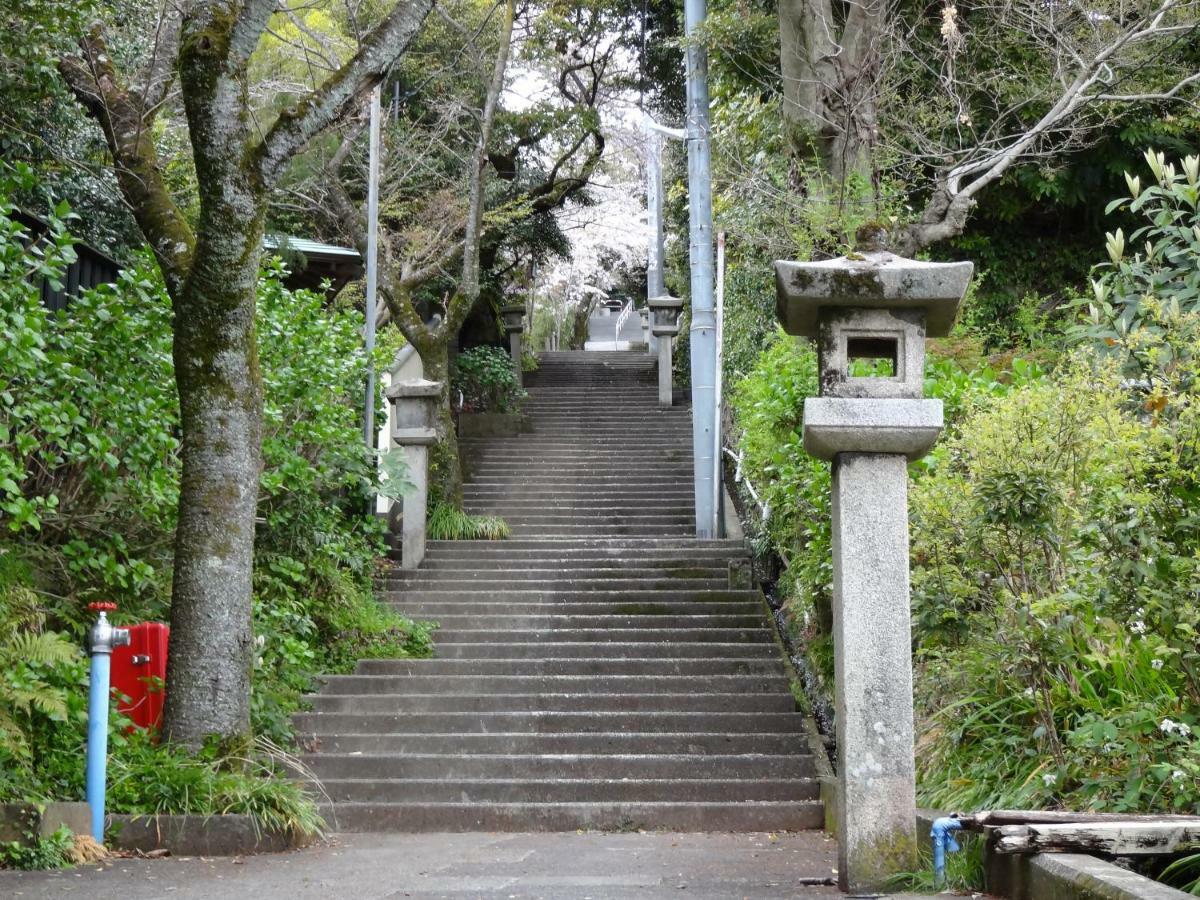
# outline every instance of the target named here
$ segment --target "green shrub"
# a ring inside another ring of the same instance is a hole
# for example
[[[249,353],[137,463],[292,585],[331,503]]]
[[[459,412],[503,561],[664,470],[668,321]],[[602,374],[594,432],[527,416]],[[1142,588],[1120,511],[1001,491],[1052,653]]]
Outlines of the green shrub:
[[[515,410],[526,393],[519,387],[510,354],[501,347],[479,346],[461,353],[455,359],[451,376],[452,396],[458,401],[462,412],[507,412]]]
[[[1143,415],[1114,366],[1097,366],[1085,355],[1053,378],[1031,384],[975,409],[942,451],[943,463],[933,476],[919,479],[912,492],[914,625],[917,646],[918,768],[923,803],[943,807],[1060,806],[1121,811],[1200,811],[1200,652],[1197,648],[1200,523],[1193,514],[1200,480],[1200,435],[1193,398],[1176,397],[1158,418]]]
[[[68,827],[62,826],[49,836],[34,836],[32,840],[0,843],[0,868],[32,870],[61,869],[73,866],[71,855],[74,848],[74,836]]]

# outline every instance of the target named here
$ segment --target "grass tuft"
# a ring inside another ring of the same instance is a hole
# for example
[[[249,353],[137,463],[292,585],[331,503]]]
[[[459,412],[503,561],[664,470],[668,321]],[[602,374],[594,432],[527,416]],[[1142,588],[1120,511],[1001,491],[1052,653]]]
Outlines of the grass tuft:
[[[473,516],[452,506],[437,503],[430,514],[428,525],[428,537],[432,540],[501,540],[510,536],[510,528],[502,518],[495,516]]]

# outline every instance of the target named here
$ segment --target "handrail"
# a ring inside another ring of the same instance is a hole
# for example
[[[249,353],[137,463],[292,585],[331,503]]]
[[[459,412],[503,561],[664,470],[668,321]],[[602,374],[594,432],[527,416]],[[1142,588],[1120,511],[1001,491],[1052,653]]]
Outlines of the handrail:
[[[631,299],[623,309],[617,320],[614,335],[614,351],[619,349],[618,344],[622,328],[632,312],[633,308],[633,302]]]
[[[728,447],[723,447],[724,452],[735,461],[734,483],[743,483],[751,497],[762,511],[762,518],[764,525],[770,520],[770,503],[764,503],[758,495],[749,479],[742,470],[743,459],[740,451],[736,453]]]

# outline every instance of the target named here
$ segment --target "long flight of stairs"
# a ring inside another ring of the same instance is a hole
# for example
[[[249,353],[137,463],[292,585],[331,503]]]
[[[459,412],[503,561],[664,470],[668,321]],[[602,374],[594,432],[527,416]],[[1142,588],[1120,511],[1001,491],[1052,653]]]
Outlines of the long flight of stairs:
[[[539,370],[528,378],[530,431],[519,436],[463,442],[471,474],[465,491],[468,511],[503,515],[514,532],[507,541],[431,542],[426,560],[416,572],[391,572],[388,599],[409,617],[439,621],[433,660],[362,660],[353,675],[330,676],[296,725],[313,750],[303,760],[322,782],[330,826],[341,831],[521,831],[586,829],[793,830],[821,826],[823,815],[803,718],[797,713],[760,591],[730,587],[730,565],[746,561],[740,542],[693,538],[690,417],[687,408],[658,409],[654,362],[646,353],[543,353]]]

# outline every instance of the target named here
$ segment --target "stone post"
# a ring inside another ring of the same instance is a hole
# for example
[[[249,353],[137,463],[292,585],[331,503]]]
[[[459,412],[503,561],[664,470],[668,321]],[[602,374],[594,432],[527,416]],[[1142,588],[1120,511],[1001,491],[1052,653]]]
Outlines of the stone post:
[[[673,404],[673,364],[672,353],[674,338],[679,332],[679,317],[682,310],[682,299],[664,296],[649,299],[648,304],[653,319],[651,333],[657,341],[658,363],[659,403],[661,408],[670,408]]]
[[[387,395],[392,402],[392,442],[403,448],[414,488],[403,495],[402,506],[401,549],[401,568],[416,569],[425,556],[428,491],[428,446],[436,442],[435,409],[441,395],[442,383],[421,379],[394,383],[388,388]]]
[[[523,386],[522,348],[523,320],[525,312],[524,304],[513,304],[502,307],[501,312],[504,321],[505,329],[510,339],[510,351],[518,387]]]
[[[787,333],[818,339],[820,396],[804,402],[803,443],[808,453],[832,462],[832,530],[835,678],[837,729],[839,884],[844,892],[869,892],[884,889],[890,876],[916,868],[915,803],[907,497],[907,463],[926,454],[942,428],[942,401],[923,399],[925,337],[948,334],[973,270],[972,263],[925,263],[899,258],[860,236],[860,253],[817,263],[776,262],[778,314]]]
[[[651,315],[648,307],[642,307],[638,312],[642,330],[642,339],[646,345],[648,353],[656,353],[656,347],[651,334]]]

